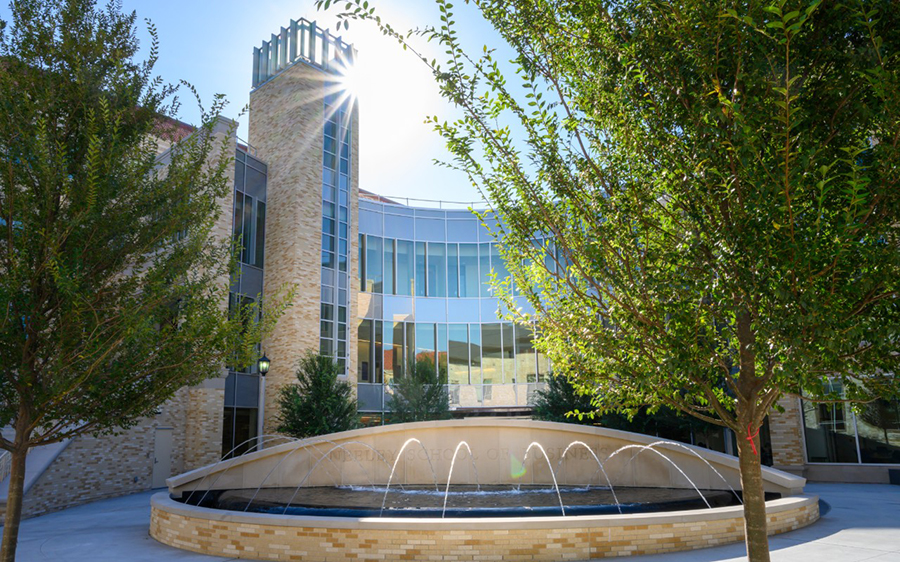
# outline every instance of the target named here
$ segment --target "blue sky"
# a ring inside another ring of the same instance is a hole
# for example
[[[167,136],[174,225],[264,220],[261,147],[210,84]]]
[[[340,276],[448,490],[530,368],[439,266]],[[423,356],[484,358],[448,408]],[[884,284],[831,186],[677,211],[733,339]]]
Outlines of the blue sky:
[[[448,156],[441,139],[423,120],[428,114],[450,119],[456,113],[439,95],[427,67],[369,25],[353,21],[349,30],[340,30],[344,40],[355,44],[358,50],[362,86],[360,94],[360,187],[384,195],[458,201],[476,201],[482,198],[461,173],[434,166],[433,159],[446,160]],[[184,79],[194,84],[207,105],[215,93],[224,93],[229,101],[227,116],[236,116],[249,100],[252,49],[294,18],[305,17],[333,30],[336,26],[336,8],[324,13],[317,11],[313,0],[123,0],[125,10],[135,10],[140,21],[148,17],[157,27],[160,40],[160,58],[155,72],[169,83]],[[378,12],[398,29],[404,30],[439,22],[438,11],[430,0],[370,0]],[[480,51],[484,42],[495,47],[500,40],[496,33],[472,7],[460,2],[455,9],[463,38]],[[191,100],[184,97],[180,117],[190,123],[197,122],[199,113]],[[441,58],[442,52],[436,45],[419,42],[429,57]],[[247,116],[240,119],[239,137],[247,137]],[[138,33],[144,48],[149,37],[142,23]],[[9,7],[2,6],[0,17],[9,19]]]

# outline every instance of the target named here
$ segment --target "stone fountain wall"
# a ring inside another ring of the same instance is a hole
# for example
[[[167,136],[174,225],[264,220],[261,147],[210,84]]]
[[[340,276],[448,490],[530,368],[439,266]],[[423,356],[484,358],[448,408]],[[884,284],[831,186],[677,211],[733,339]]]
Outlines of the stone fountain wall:
[[[656,441],[653,437],[610,429],[526,420],[502,420],[481,418],[384,426],[333,434],[324,438],[280,445],[180,475],[167,481],[174,498],[192,490],[345,485],[393,484],[446,485],[455,454],[459,448],[451,480],[455,484],[553,484],[554,475],[559,485],[607,485],[606,477],[598,468],[594,455],[602,462],[612,485],[658,487],[727,489],[726,483],[739,490],[738,458],[697,447],[663,444],[655,447],[656,451],[640,449]],[[788,496],[801,493],[806,479],[764,467],[763,476],[766,490]]]

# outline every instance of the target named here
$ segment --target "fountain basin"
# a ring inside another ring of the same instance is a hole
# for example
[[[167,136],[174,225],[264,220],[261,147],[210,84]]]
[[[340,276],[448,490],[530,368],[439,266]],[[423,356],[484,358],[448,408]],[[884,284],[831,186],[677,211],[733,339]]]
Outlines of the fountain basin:
[[[561,507],[554,487],[542,486],[486,486],[482,487],[455,485],[446,490],[449,499],[445,509],[442,504],[446,491],[419,486],[393,489],[384,501],[385,487],[356,486],[304,488],[298,495],[290,488],[265,489],[259,492],[255,490],[226,490],[206,495],[203,506],[222,510],[290,515],[303,515],[337,517],[408,517],[412,518],[509,517],[561,516]],[[560,490],[560,501],[564,504],[566,515],[590,515],[674,511],[733,505],[740,505],[738,497],[729,490],[702,490],[703,499],[692,489],[646,488],[618,488],[615,498],[609,488],[563,486]]]
[[[271,514],[234,512],[188,505],[172,499],[162,491],[152,497],[150,535],[164,544],[204,554],[245,559],[274,560],[334,561],[352,558],[391,560],[403,559],[541,561],[575,560],[687,550],[741,541],[743,537],[742,507],[735,506],[685,511],[615,515],[491,518],[409,518],[284,516]],[[767,502],[770,535],[807,526],[818,518],[818,497],[799,495]]]
[[[277,445],[168,479],[169,494],[157,494],[152,501],[151,535],[161,542],[196,552],[239,558],[271,560],[343,560],[348,558],[482,560],[551,560],[582,559],[694,549],[743,539],[742,505],[726,505],[741,487],[737,458],[679,443],[661,443],[649,436],[601,428],[525,420],[483,418],[393,425],[362,429]],[[770,534],[802,527],[818,519],[818,498],[803,495],[804,479],[763,466]],[[475,486],[540,489],[546,501],[535,513],[509,513],[490,505],[492,513],[474,514],[464,506],[461,513],[452,494],[446,496],[448,512],[443,512],[443,491]],[[310,493],[327,488],[379,488],[362,507],[362,512],[333,511],[309,501]],[[583,501],[599,511],[556,513],[552,500],[569,506],[579,503],[563,498],[569,488],[599,488],[623,491],[612,514],[609,499]],[[618,513],[618,504],[629,504],[626,490],[651,488],[655,494],[671,489],[674,500],[650,513],[643,507]],[[399,488],[430,490],[431,496],[416,517],[396,517],[410,512],[390,512]],[[382,488],[385,513],[377,502]],[[219,508],[213,508],[220,498],[229,499]]]

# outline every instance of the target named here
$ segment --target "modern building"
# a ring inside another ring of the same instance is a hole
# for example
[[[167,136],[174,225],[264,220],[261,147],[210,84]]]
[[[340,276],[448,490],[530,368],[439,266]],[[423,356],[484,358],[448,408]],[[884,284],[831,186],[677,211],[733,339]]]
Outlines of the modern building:
[[[289,24],[253,51],[248,143],[232,137],[234,191],[222,204],[221,235],[241,238],[240,274],[231,283],[232,302],[263,298],[291,284],[299,291],[263,348],[271,363],[263,393],[256,367],[229,371],[196,387],[182,389],[155,417],[117,436],[98,438],[86,436],[34,452],[29,458],[25,508],[26,516],[96,499],[162,486],[167,477],[248,450],[260,435],[274,433],[276,392],[293,381],[297,359],[310,348],[333,357],[355,388],[362,413],[370,423],[380,423],[390,409],[391,383],[419,359],[434,361],[445,375],[454,416],[497,415],[528,416],[534,395],[552,371],[549,361],[534,350],[531,329],[498,318],[499,301],[490,293],[489,272],[506,278],[506,267],[486,225],[495,219],[487,213],[484,223],[469,210],[450,204],[411,204],[360,190],[358,107],[341,88],[342,71],[355,60],[353,46],[302,18]],[[877,401],[857,416],[841,405],[815,405],[788,396],[780,402],[783,412],[772,411],[762,438],[775,466],[818,480],[888,482],[890,470],[900,470],[900,405]],[[683,439],[729,452],[737,436],[726,434]],[[216,134],[229,134],[225,121]]]

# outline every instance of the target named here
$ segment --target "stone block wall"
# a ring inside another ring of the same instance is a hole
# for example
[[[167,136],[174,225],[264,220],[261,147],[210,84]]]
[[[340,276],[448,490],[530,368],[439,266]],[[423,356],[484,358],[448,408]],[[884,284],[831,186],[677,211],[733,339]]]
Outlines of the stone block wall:
[[[389,520],[382,524],[349,518],[346,522],[305,520],[306,527],[267,516],[257,518],[216,513],[219,517],[203,518],[197,507],[194,516],[171,500],[158,501],[155,496],[151,513],[151,536],[163,543],[187,550],[231,558],[267,560],[302,560],[308,562],[355,560],[549,561],[578,560],[690,550],[743,541],[743,520],[739,509],[733,509],[727,517],[715,516],[703,519],[710,512],[671,517],[671,522],[665,522],[656,514],[584,517],[576,524],[566,523],[564,518],[531,518],[515,520],[473,522],[464,520]],[[792,505],[770,511],[768,518],[769,534],[775,534],[802,528],[818,519],[818,504],[813,497],[798,501],[794,497]]]
[[[185,431],[184,414],[188,401],[188,389],[180,389],[173,398],[161,407],[159,415],[143,420],[135,426],[116,435],[97,436],[83,435],[73,439],[24,495],[23,513],[26,518],[106,498],[129,494],[151,489],[152,483],[155,431],[157,427],[173,428],[173,440],[170,472],[174,475],[184,471]]]
[[[188,471],[220,460],[222,453],[224,415],[224,386],[217,388],[211,385],[191,388],[187,390],[189,405],[185,413],[185,446],[183,471]]]
[[[266,253],[264,293],[269,296],[282,287],[292,285],[297,289],[293,304],[280,319],[273,333],[264,343],[264,350],[272,363],[266,382],[264,434],[274,433],[277,411],[274,405],[281,387],[294,382],[297,363],[302,354],[308,350],[318,351],[319,345],[321,282],[323,128],[324,124],[323,83],[329,76],[319,69],[298,61],[250,93],[249,141],[257,150],[257,156],[268,164]],[[358,231],[355,222],[358,211],[358,112],[354,108],[352,129],[351,228],[348,234],[351,247],[355,246]],[[350,371],[355,374],[356,325],[351,317],[348,323]],[[351,250],[350,283],[356,278],[356,253]],[[350,286],[349,315],[355,310],[356,291]]]
[[[803,444],[803,420],[800,402],[796,397],[783,396],[777,403],[784,409],[783,414],[773,409],[769,415],[770,438],[772,446],[774,467],[794,472],[801,472],[805,464]]]

